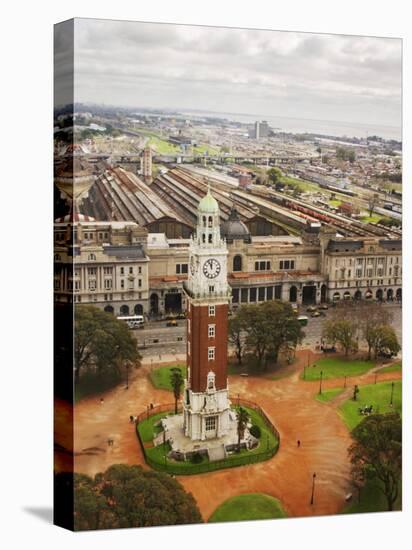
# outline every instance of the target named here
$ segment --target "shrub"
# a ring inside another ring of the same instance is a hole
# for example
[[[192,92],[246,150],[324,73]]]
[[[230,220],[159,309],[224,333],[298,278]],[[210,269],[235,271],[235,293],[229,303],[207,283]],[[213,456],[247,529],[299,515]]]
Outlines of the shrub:
[[[198,464],[202,462],[203,460],[202,456],[199,452],[195,453],[191,456],[191,459],[190,459],[193,464]]]
[[[252,425],[251,429],[250,427],[250,432],[252,436],[258,439],[261,437],[261,430],[259,426],[257,425]]]

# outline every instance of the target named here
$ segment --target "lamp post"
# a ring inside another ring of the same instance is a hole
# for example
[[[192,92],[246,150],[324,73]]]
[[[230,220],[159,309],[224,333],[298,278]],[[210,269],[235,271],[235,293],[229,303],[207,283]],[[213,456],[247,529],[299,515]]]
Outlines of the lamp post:
[[[312,480],[312,488],[310,504],[313,505],[314,503],[314,495],[315,485],[316,473],[313,473]]]
[[[391,395],[390,406],[393,407],[393,401],[394,387],[395,383],[393,382],[392,381],[391,388]]]
[[[322,393],[322,382],[323,376],[323,372],[321,369],[320,374],[320,378],[319,391],[319,395],[323,394]]]

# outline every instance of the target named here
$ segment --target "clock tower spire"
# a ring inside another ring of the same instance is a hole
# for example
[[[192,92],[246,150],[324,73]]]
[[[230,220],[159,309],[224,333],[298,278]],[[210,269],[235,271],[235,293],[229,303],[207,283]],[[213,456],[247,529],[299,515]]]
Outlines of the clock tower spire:
[[[230,402],[228,396],[227,365],[228,308],[230,297],[230,290],[227,280],[227,248],[225,240],[221,238],[219,207],[208,186],[207,194],[199,202],[197,216],[197,227],[189,248],[189,273],[185,289],[188,299],[187,332],[187,359],[188,371],[183,401],[185,435],[194,440],[202,440],[220,437],[228,433],[230,420]]]

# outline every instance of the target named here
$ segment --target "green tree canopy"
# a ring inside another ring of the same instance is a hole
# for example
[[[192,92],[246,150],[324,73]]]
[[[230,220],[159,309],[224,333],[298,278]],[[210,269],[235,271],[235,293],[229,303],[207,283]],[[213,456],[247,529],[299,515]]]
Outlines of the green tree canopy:
[[[193,496],[185,491],[180,483],[166,474],[150,471],[146,471],[140,466],[133,466],[118,464],[110,467],[103,473],[97,474],[94,478],[81,474],[74,474],[73,482],[74,488],[74,530],[87,530],[168,525],[198,523],[203,521]]]
[[[96,307],[89,305],[77,305],[75,309],[74,365],[75,369],[75,384],[80,383],[82,376],[99,384],[107,382],[107,387],[119,382],[124,368],[132,365],[138,367],[140,358],[137,347],[137,342],[130,333],[126,324],[118,320],[111,314],[103,311]]]
[[[352,477],[357,487],[367,479],[376,478],[381,482],[382,490],[386,498],[388,510],[392,511],[398,496],[400,487],[402,471],[402,430],[401,419],[398,413],[390,413],[367,416],[353,431],[352,435],[354,442],[349,449],[352,466]]]

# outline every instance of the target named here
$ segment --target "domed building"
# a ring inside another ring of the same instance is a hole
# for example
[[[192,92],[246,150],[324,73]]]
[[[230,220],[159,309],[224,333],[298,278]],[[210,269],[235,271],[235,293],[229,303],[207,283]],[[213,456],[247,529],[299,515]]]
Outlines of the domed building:
[[[227,220],[221,224],[221,234],[222,238],[225,238],[227,243],[232,243],[237,240],[241,240],[245,243],[251,243],[251,236],[248,227],[241,220],[237,209],[233,206],[230,211],[229,216]]]

